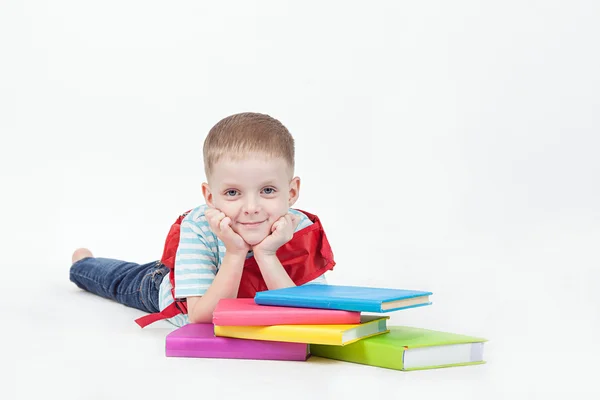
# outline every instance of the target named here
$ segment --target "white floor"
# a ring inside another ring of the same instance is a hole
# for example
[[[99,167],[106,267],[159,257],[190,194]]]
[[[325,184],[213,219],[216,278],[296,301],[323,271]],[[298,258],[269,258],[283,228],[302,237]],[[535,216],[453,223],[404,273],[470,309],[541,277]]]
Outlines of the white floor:
[[[425,326],[482,335],[491,340],[486,345],[486,365],[413,372],[401,372],[311,357],[307,362],[285,362],[240,360],[167,358],[164,354],[164,339],[172,327],[163,321],[141,330],[132,320],[142,313],[81,291],[69,282],[65,265],[63,276],[43,276],[33,282],[33,286],[24,297],[17,285],[9,287],[10,307],[5,310],[3,361],[5,365],[2,390],[7,399],[34,399],[51,393],[61,399],[96,399],[139,398],[157,399],[167,395],[185,397],[198,390],[197,398],[204,397],[259,399],[270,393],[290,399],[328,398],[358,394],[369,397],[416,397],[423,399],[533,398],[543,394],[577,395],[581,399],[598,399],[594,363],[598,356],[598,295],[586,293],[584,286],[559,298],[559,281],[540,275],[546,286],[556,287],[556,293],[541,291],[534,286],[519,285],[509,274],[496,275],[499,291],[474,301],[462,311],[452,309],[453,319],[439,294],[433,306],[393,314],[390,324],[419,320],[420,315]],[[589,282],[589,290],[597,284]]]

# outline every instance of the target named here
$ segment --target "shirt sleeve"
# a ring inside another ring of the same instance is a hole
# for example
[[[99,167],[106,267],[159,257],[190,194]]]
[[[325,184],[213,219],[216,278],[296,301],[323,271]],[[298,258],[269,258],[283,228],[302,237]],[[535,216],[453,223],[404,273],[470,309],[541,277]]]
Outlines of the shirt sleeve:
[[[208,244],[206,239],[202,233],[208,227],[208,223],[203,221],[197,222],[184,219],[181,224],[179,245],[176,254],[174,271],[175,281],[175,298],[186,298],[190,296],[203,296],[212,283],[217,272],[217,255],[213,247]]]

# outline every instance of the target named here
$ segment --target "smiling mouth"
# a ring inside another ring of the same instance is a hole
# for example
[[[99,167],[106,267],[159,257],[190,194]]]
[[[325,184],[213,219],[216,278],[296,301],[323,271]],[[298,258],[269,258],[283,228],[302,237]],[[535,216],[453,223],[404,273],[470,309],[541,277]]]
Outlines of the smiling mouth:
[[[258,222],[254,222],[246,223],[240,222],[241,225],[250,227],[255,226],[257,226],[261,224],[266,221],[262,221]]]

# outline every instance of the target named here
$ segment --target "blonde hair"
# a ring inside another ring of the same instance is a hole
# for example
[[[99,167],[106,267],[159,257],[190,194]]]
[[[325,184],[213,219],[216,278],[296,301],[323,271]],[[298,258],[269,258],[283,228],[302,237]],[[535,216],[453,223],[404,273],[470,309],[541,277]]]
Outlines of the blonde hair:
[[[287,162],[293,174],[295,145],[293,138],[286,127],[278,120],[266,114],[248,113],[235,114],[224,118],[212,127],[204,142],[203,153],[205,171],[207,178],[212,174],[214,165],[221,159],[225,157],[234,160],[238,160],[253,152],[261,153],[268,157],[273,158],[281,157]]]

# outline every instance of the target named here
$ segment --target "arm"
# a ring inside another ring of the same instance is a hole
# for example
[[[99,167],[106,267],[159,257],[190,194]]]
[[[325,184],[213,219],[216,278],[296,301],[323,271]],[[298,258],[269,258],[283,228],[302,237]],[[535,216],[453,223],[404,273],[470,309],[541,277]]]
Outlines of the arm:
[[[269,290],[296,286],[287,273],[278,258],[274,255],[262,256],[259,255],[256,259],[262,275]],[[328,285],[324,274],[305,284],[315,284]]]
[[[190,323],[212,323],[212,314],[219,300],[223,298],[233,298],[237,297],[239,286],[245,260],[245,256],[232,253],[226,253],[224,257],[218,273],[210,286],[202,296],[192,296],[187,298],[188,318]]]
[[[274,254],[267,254],[257,253],[255,257],[264,280],[269,290],[296,286],[283,267],[278,257]]]
[[[254,256],[256,260],[266,285],[269,290],[297,286],[289,276],[276,255],[276,251],[284,244],[291,240],[295,232],[311,224],[308,218],[292,214],[287,214],[276,221],[271,229],[272,233],[260,243],[253,248],[254,252]],[[324,283],[324,277],[320,277],[309,283]]]
[[[188,319],[190,323],[211,323],[213,311],[220,299],[237,297],[240,282],[247,253],[250,248],[230,227],[231,219],[217,209],[209,209],[205,211],[206,223],[217,237],[222,240],[226,248],[225,254],[217,275],[213,272],[207,287],[205,282],[200,289],[189,293],[186,297],[188,312]],[[196,247],[195,252],[202,254]]]

